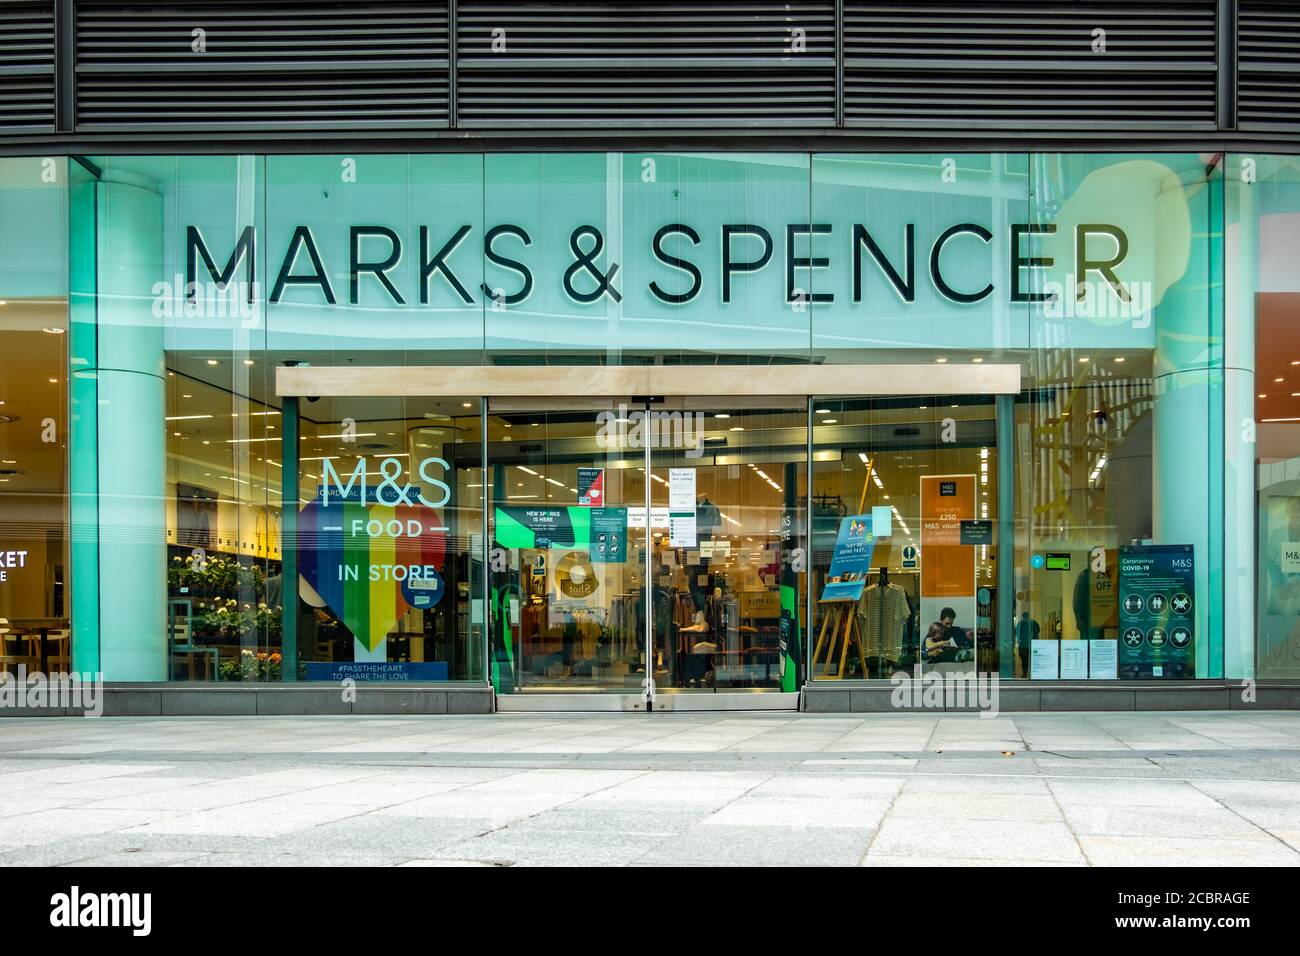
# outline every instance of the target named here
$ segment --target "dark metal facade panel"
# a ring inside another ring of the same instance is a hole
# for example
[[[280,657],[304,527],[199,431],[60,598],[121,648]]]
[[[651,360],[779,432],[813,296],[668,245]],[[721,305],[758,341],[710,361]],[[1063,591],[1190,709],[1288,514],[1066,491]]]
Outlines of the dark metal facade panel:
[[[1300,130],[1300,4],[1293,0],[1240,0],[1238,15],[1238,82],[1237,99],[1238,127],[1244,130]]]
[[[1215,129],[1217,98],[1217,0],[1174,3],[1138,3],[1127,0],[952,2],[948,0],[844,0],[845,124],[851,126],[1042,128],[1068,124],[1078,127]]]
[[[1084,141],[1293,143],[1300,140],[1300,0],[703,0],[655,3],[623,0],[0,0],[0,132],[10,135],[0,151],[54,142],[187,149],[207,140],[177,139],[173,133],[213,131],[244,149],[372,144],[380,149],[552,143],[743,144],[747,149],[888,143],[884,148],[980,148],[983,143],[1055,144]]]
[[[712,127],[829,127],[835,120],[835,0],[703,0],[681,3],[650,3],[621,0],[560,3],[534,0],[499,3],[458,0],[456,37],[458,126],[483,128],[619,126]]]
[[[55,126],[55,0],[40,2],[7,0],[0,4],[0,129],[15,131],[53,131]]]
[[[422,0],[279,0],[259,3],[252,0],[195,0],[147,3],[112,0],[77,0],[75,58],[78,130],[133,129],[163,130],[242,129],[423,129],[447,127],[449,113],[449,28],[447,3]]]

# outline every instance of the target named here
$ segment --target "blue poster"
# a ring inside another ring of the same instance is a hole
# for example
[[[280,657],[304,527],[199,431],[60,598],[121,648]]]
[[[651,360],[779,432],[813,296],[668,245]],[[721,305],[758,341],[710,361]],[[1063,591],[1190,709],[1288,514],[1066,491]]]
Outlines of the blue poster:
[[[1195,605],[1194,551],[1192,545],[1134,545],[1119,547],[1119,677],[1128,679],[1195,678]]]
[[[821,601],[848,600],[855,601],[859,599],[866,584],[875,544],[871,515],[856,515],[842,519],[825,585],[821,597]]]

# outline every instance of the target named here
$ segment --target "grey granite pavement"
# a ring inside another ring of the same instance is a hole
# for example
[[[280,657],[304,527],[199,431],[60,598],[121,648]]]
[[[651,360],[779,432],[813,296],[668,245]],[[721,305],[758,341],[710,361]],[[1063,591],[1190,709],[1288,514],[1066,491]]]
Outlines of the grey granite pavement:
[[[0,721],[0,865],[865,865],[1300,865],[1300,713],[1010,714],[990,719],[971,714],[830,716],[768,713],[368,717],[15,719]]]

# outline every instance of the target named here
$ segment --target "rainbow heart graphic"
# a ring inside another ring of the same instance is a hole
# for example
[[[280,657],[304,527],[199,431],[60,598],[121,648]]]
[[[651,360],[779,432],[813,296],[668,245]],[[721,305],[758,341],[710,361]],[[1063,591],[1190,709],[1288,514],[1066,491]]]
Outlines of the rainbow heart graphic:
[[[374,652],[397,623],[412,607],[427,611],[438,604],[444,590],[442,572],[446,551],[446,532],[438,511],[423,504],[386,505],[378,503],[332,499],[327,508],[318,498],[299,511],[300,573],[361,643]]]

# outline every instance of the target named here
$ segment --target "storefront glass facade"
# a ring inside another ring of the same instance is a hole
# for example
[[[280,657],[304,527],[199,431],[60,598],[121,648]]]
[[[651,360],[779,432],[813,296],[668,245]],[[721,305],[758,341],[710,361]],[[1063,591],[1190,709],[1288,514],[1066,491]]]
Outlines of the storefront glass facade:
[[[1288,295],[1300,297],[1294,265],[1300,197],[1295,157],[1192,154],[890,154],[617,152],[89,157],[0,159],[0,458],[0,524],[7,536],[0,602],[6,661],[102,672],[109,681],[491,680],[500,691],[636,691],[648,675],[669,688],[795,690],[805,681],[972,669],[1012,678],[1096,680],[1295,677],[1300,667],[1300,603],[1289,598],[1300,549],[1295,395]],[[477,389],[287,396],[277,369],[389,368],[400,381],[468,367],[510,371],[510,394]],[[530,395],[530,368],[698,367],[699,395]],[[858,387],[774,395],[763,390],[785,368],[864,367]],[[706,369],[752,368],[753,394],[710,394]],[[844,578],[841,528],[863,525],[873,540]],[[981,366],[1017,369],[1018,394],[980,388]],[[881,394],[874,372],[908,366],[914,384]],[[935,383],[955,366],[970,369],[972,387],[957,394]]]

